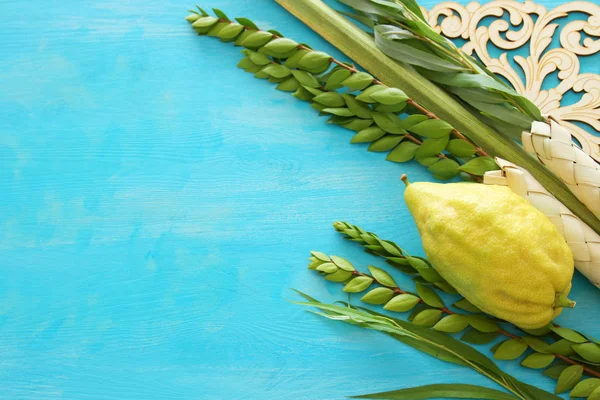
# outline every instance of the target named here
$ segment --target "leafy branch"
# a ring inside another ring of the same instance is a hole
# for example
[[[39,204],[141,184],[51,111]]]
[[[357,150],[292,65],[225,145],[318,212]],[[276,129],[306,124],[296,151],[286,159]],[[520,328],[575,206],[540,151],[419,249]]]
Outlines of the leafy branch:
[[[403,272],[413,276],[417,283],[417,301],[410,303],[406,300],[393,300],[400,293],[409,293],[400,289],[386,272],[375,267],[369,267],[370,275],[355,270],[349,262],[339,257],[329,257],[322,253],[313,252],[309,267],[325,274],[327,280],[342,282],[347,282],[344,291],[349,292],[361,292],[367,290],[373,282],[393,291],[391,297],[386,290],[374,289],[366,294],[361,300],[371,304],[385,304],[384,308],[390,311],[406,312],[414,308],[408,320],[430,327],[442,331],[452,333],[460,332],[470,325],[471,329],[462,336],[461,340],[475,344],[488,344],[499,335],[507,336],[508,340],[501,342],[492,348],[495,358],[509,360],[520,358],[529,349],[533,350],[520,362],[523,366],[535,369],[545,369],[544,374],[557,380],[557,394],[572,389],[571,397],[576,397],[581,393],[589,393],[581,397],[588,397],[593,389],[600,388],[600,342],[589,336],[573,330],[553,324],[538,330],[519,329],[528,335],[513,334],[501,329],[497,322],[484,315],[478,315],[454,313],[447,308],[439,296],[431,288],[423,286],[422,272],[429,276],[428,268],[433,269],[426,259],[418,258],[427,264],[427,268],[411,268],[410,263],[411,257],[392,241],[380,239],[377,235],[352,224],[338,221],[334,223],[334,228],[348,239],[362,245],[368,253],[385,258],[388,263]],[[325,269],[319,267],[327,258],[336,265],[341,260],[346,263],[346,270],[354,269],[349,281],[330,279],[328,273],[336,272],[331,268]],[[460,299],[452,306],[471,313],[481,312],[465,299]],[[373,279],[367,286],[363,281],[362,286],[352,283],[356,278]],[[584,374],[594,378],[581,380]],[[405,308],[393,306],[397,302]],[[417,318],[420,313],[426,313],[421,317]],[[449,315],[442,319],[443,314]]]
[[[481,181],[481,177],[486,171],[498,168],[493,159],[483,150],[449,124],[408,96],[400,89],[387,86],[367,73],[358,71],[355,66],[336,59],[325,53],[313,50],[307,45],[298,43],[275,31],[262,31],[248,19],[238,17],[237,22],[231,21],[221,10],[215,10],[215,17],[209,15],[201,9],[186,18],[198,33],[216,37],[246,48],[242,52],[245,56],[237,66],[259,78],[278,84],[276,89],[293,93],[299,99],[311,102],[311,106],[329,118],[328,122],[357,132],[351,143],[370,143],[369,150],[377,152],[389,152],[387,159],[396,162],[405,162],[414,158],[429,169],[437,179],[449,179],[459,174],[468,180]]]
[[[401,342],[442,360],[470,368],[493,381],[513,394],[515,398],[523,400],[560,399],[560,398],[547,392],[519,381],[515,378],[499,369],[493,361],[473,348],[449,336],[409,322],[393,318],[367,310],[354,308],[349,305],[342,306],[322,303],[300,292],[308,301],[296,303],[310,307],[314,307],[320,310],[317,314],[330,319],[382,332]],[[376,394],[361,396],[363,398],[377,398]],[[489,398],[494,399],[500,395],[496,394]]]
[[[337,0],[353,9],[357,14],[346,14],[363,22],[368,21],[373,31],[375,43],[380,50],[393,59],[412,65],[424,76],[448,90],[463,101],[479,111],[491,124],[519,139],[523,130],[531,128],[531,122],[544,120],[538,108],[530,101],[498,78],[474,58],[461,51],[452,43],[430,27],[415,2],[411,0]]]

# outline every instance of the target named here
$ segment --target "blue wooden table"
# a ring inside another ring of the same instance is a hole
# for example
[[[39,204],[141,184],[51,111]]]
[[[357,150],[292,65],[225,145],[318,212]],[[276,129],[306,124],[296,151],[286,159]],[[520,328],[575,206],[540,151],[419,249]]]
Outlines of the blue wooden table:
[[[346,395],[432,383],[461,382],[491,385],[474,372],[433,359],[376,333],[323,320],[286,301],[296,298],[290,288],[298,288],[326,301],[344,299],[339,284],[329,284],[306,268],[309,249],[348,257],[359,267],[384,264],[337,236],[330,223],[344,219],[398,242],[414,255],[423,254],[418,234],[402,200],[401,173],[408,173],[414,181],[432,179],[418,163],[392,164],[361,146],[349,145],[350,132],[324,123],[309,106],[236,68],[240,50],[210,38],[197,38],[183,19],[190,4],[180,1],[36,1],[4,0],[0,2],[0,299],[0,383],[2,399],[342,399]],[[341,57],[335,49],[270,0],[214,0],[210,5],[256,22]],[[579,306],[561,316],[559,322],[599,336],[600,293],[578,275],[572,293]],[[513,362],[500,362],[501,367],[529,382],[551,390],[554,382]],[[400,283],[410,288],[410,279],[394,273]]]

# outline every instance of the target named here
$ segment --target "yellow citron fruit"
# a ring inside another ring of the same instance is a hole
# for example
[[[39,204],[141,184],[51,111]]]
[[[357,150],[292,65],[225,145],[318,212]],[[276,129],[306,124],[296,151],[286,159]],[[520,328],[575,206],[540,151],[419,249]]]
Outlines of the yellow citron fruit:
[[[546,325],[561,312],[563,307],[572,307],[576,304],[568,299],[574,268],[573,256],[569,248],[553,224],[539,211],[507,187],[469,183],[436,184],[424,182],[409,184],[404,174],[403,179],[407,185],[404,196],[407,206],[414,218],[421,236],[426,255],[438,273],[464,297],[483,311],[525,329],[536,329]]]

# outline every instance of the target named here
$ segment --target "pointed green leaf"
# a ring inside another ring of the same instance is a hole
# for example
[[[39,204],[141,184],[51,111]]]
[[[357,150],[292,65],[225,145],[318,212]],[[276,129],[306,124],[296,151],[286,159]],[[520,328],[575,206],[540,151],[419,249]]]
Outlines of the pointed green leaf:
[[[432,268],[430,264],[423,259],[419,257],[406,256],[406,259],[411,267],[417,270],[418,272],[426,281],[434,283],[435,282],[440,282],[444,279]]]
[[[445,317],[438,322],[433,328],[438,331],[448,333],[456,333],[466,329],[469,324],[467,317],[464,315],[457,314],[453,314]]]
[[[555,393],[557,394],[573,389],[575,386],[581,379],[583,375],[583,366],[579,365],[573,365],[564,369],[560,375],[556,386]]]
[[[218,22],[217,24],[213,25],[207,33],[208,36],[213,37],[217,37],[220,31],[226,27],[230,25],[230,23],[228,22]]]
[[[409,128],[408,130],[413,133],[433,139],[438,138],[447,137],[451,133],[453,129],[451,125],[444,121],[437,119],[428,119]]]
[[[365,290],[370,286],[373,281],[373,279],[369,277],[363,276],[358,276],[349,282],[348,282],[343,289],[344,292],[352,293],[356,293],[361,292]]]
[[[311,255],[320,260],[326,262],[330,262],[330,258],[325,254],[321,252],[317,251],[310,251]]]
[[[547,349],[548,352],[565,356],[569,356],[575,353],[572,347],[573,343],[565,339],[561,339],[551,344]]]
[[[596,363],[600,363],[600,346],[595,343],[587,342],[589,343],[575,344],[572,347],[578,354],[586,360],[590,362]]]
[[[293,92],[297,90],[300,86],[300,83],[293,77],[287,77],[289,78],[285,79],[280,83],[276,86],[276,89],[281,91],[288,92]]]
[[[374,266],[370,265],[368,267],[371,274],[381,285],[393,288],[398,287],[391,275],[384,270]]]
[[[334,264],[330,262],[327,262],[320,265],[315,269],[318,271],[320,271],[329,274],[333,273],[339,270],[339,268]]]
[[[394,295],[394,291],[391,289],[383,287],[379,287],[370,291],[361,298],[361,301],[371,304],[377,304],[375,305],[383,304],[387,303]]]
[[[353,273],[342,269],[338,269],[337,271],[333,273],[326,276],[325,279],[330,281],[337,282],[344,282],[351,278],[353,275]]]
[[[311,51],[304,55],[298,62],[298,67],[302,69],[308,70],[309,72],[318,73],[313,71],[324,70],[329,67],[331,58],[328,54],[321,52],[315,51]]]
[[[375,106],[375,111],[382,113],[392,113],[397,114],[403,112],[406,107],[406,103],[401,103],[397,104],[388,105],[384,104],[379,104]]]
[[[526,343],[519,339],[510,339],[503,342],[494,353],[494,358],[502,360],[512,360],[520,357],[526,351],[528,347]]]
[[[368,148],[369,151],[376,152],[384,152],[390,150],[399,144],[402,140],[404,136],[394,135],[390,135],[388,134],[379,139],[375,140]]]
[[[194,28],[204,28],[209,27],[214,25],[218,22],[218,18],[216,18],[212,16],[205,16],[207,17],[202,17],[195,20],[197,21],[193,22],[191,26]]]
[[[459,139],[453,139],[449,141],[447,148],[448,152],[457,157],[470,157],[475,154],[475,147],[466,141]]]
[[[220,9],[214,8],[212,9],[216,16],[220,19],[226,21],[230,21],[226,14],[222,11]]]
[[[299,87],[293,95],[295,97],[300,100],[305,101],[309,101],[313,99],[314,95],[313,95],[304,88],[303,87]]]
[[[481,310],[466,299],[462,299],[453,304],[453,308],[454,307],[473,313],[481,313]]]
[[[402,128],[408,130],[412,127],[424,121],[429,119],[426,115],[420,114],[413,114],[405,118],[402,122]]]
[[[298,47],[298,43],[288,38],[278,38],[271,41],[264,46],[265,50],[271,53],[283,54],[295,49]]]
[[[558,379],[560,375],[569,365],[567,364],[559,363],[555,363],[555,364],[549,367],[545,370],[543,371],[543,375],[547,376],[556,380]]]
[[[373,94],[380,91],[385,90],[385,87],[381,85],[377,84],[371,86],[364,90],[356,97],[357,100],[362,101],[366,103],[376,103],[376,101],[370,96]]]
[[[414,308],[420,301],[418,297],[408,293],[404,293],[398,295],[394,297],[388,302],[386,304],[383,308],[389,311],[400,312],[405,312],[410,310]]]
[[[432,289],[420,283],[417,283],[416,286],[417,293],[426,304],[432,307],[439,308],[443,308],[444,304],[442,300],[438,294]]]
[[[341,69],[336,71],[327,78],[325,89],[329,90],[333,90],[343,87],[342,82],[350,76],[351,72],[345,69]]]
[[[452,178],[459,174],[458,168],[460,165],[455,161],[451,159],[443,159],[429,167],[428,169],[433,175],[436,179],[443,180],[447,180]]]
[[[363,72],[358,72],[353,74],[342,82],[342,85],[346,86],[350,91],[363,90],[373,82],[374,78],[367,73]]]
[[[372,116],[376,124],[381,128],[387,132],[398,134],[406,134],[407,132],[402,127],[402,120],[396,115],[392,113],[383,113],[373,112]],[[360,99],[359,95],[356,99]]]
[[[259,28],[250,20],[242,17],[243,18],[235,18],[235,20],[245,27],[258,31]]]
[[[390,161],[397,162],[405,162],[409,161],[413,158],[419,147],[419,145],[415,143],[408,141],[404,141],[395,148],[387,155],[386,159]]]
[[[291,72],[293,75],[295,79],[297,79],[300,84],[314,88],[318,88],[321,86],[317,79],[311,74],[305,71],[299,70],[292,70]]]
[[[343,125],[344,128],[356,131],[361,131],[369,127],[373,124],[373,120],[371,119],[363,119],[357,118],[348,123]]]
[[[547,367],[555,360],[555,356],[551,354],[532,353],[524,359],[520,364],[528,368],[537,369],[542,369]]]
[[[371,126],[371,127],[364,129],[360,131],[352,138],[351,143],[363,143],[372,142],[380,138],[386,134],[386,132],[380,128],[376,126]],[[404,145],[402,143],[400,146]]]
[[[422,311],[416,315],[412,321],[412,323],[420,326],[433,327],[440,319],[442,315],[442,311],[437,309],[429,309]]]
[[[341,107],[345,105],[343,98],[339,93],[333,92],[325,92],[315,96],[312,100],[323,105],[334,108]]]
[[[588,396],[587,400],[600,400],[600,388],[597,388],[592,391],[592,393]]]
[[[485,172],[493,170],[498,170],[499,168],[492,157],[476,157],[463,165],[458,169],[461,171],[470,173],[478,176],[482,176]]]
[[[478,344],[487,344],[493,341],[499,334],[495,332],[487,333],[481,332],[475,329],[471,329],[464,334],[460,339],[468,343],[480,345]]]
[[[270,64],[268,65],[262,69],[262,71],[270,76],[277,78],[283,78],[289,76],[291,73],[290,69],[280,64]]]
[[[596,378],[590,378],[581,381],[576,385],[570,393],[570,397],[589,397],[596,388],[600,388],[600,379]]]
[[[500,327],[494,322],[490,320],[487,316],[479,315],[471,315],[469,318],[469,322],[472,327],[481,332],[490,333],[499,331]]]
[[[242,46],[250,48],[254,48],[261,47],[268,43],[273,37],[273,34],[263,31],[257,31],[253,32],[241,42]]]
[[[408,96],[401,90],[396,88],[386,88],[383,90],[378,91],[369,96],[374,100],[385,105],[394,105],[406,102],[408,100]]]
[[[265,66],[271,64],[272,60],[267,56],[263,54],[256,52],[252,51],[248,51],[248,56],[253,63],[257,65]]]
[[[357,116],[361,118],[370,118],[372,111],[370,107],[366,104],[356,100],[354,96],[347,94],[342,94],[348,108]]]
[[[284,65],[288,67],[289,68],[298,68],[299,61],[307,54],[311,51],[302,49],[297,51],[285,61]]]
[[[422,144],[416,152],[415,157],[417,160],[428,157],[431,157],[441,153],[445,148],[448,143],[449,139],[446,135],[446,137],[436,138],[437,139],[429,138],[424,140]]]
[[[245,28],[241,25],[236,24],[232,23],[225,27],[219,32],[218,36],[223,42],[232,41],[240,35],[244,29]]]
[[[340,268],[346,271],[352,272],[356,270],[355,269],[353,265],[346,259],[341,257],[336,256],[332,256],[330,257],[334,264],[338,266]]]
[[[326,108],[322,110],[323,112],[335,115],[346,117],[351,117],[355,115],[347,108],[343,107],[339,107],[337,108]]]
[[[526,336],[525,336],[521,339],[523,339],[527,345],[535,351],[539,353],[543,353],[545,354],[550,353],[548,349],[549,349],[550,344],[538,338]]]

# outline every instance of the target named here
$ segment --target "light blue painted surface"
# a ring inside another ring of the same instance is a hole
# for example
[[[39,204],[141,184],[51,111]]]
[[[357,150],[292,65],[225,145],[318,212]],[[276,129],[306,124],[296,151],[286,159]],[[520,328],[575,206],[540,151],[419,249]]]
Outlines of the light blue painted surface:
[[[350,132],[326,124],[306,105],[235,68],[240,50],[208,38],[197,38],[182,19],[190,5],[180,1],[5,1],[0,2],[0,209],[0,385],[3,399],[342,399],[345,395],[431,383],[454,382],[489,383],[474,373],[427,357],[377,334],[322,320],[285,301],[294,297],[289,288],[302,289],[324,300],[342,299],[340,288],[306,270],[307,251],[314,249],[348,257],[361,266],[383,264],[337,236],[329,223],[342,218],[401,243],[410,253],[423,254],[416,229],[404,205],[398,176],[405,171],[416,181],[431,178],[418,164],[397,165],[385,162],[383,156],[349,144]],[[211,5],[245,17],[338,56],[338,52],[271,1],[214,0]],[[599,292],[578,275],[573,291],[579,307],[560,318],[560,322],[598,336]],[[551,390],[553,382],[510,361],[500,365],[524,380]],[[395,274],[401,284],[410,287],[408,278]]]

